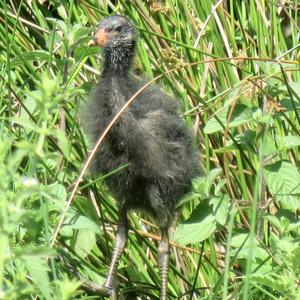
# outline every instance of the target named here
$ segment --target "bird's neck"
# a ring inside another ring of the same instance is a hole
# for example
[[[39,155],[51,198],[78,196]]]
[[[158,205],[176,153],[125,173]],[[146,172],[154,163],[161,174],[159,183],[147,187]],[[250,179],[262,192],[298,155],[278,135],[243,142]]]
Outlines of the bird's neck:
[[[135,51],[134,50],[134,45],[130,46],[132,47],[117,47],[109,49],[105,49],[104,53],[105,55],[105,59],[104,68],[102,74],[104,76],[108,75],[119,76],[123,77],[128,75],[133,59]]]

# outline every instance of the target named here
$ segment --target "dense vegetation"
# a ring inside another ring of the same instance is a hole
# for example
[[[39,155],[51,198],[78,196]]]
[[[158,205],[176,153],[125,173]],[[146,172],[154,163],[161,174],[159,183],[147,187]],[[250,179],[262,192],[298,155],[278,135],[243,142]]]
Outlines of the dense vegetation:
[[[199,152],[199,160],[205,172],[203,177],[196,178],[189,194],[181,200],[177,226],[171,232],[172,250],[169,289],[171,299],[300,299],[300,223],[298,218],[300,203],[299,145],[300,119],[299,25],[299,1],[248,0],[200,1],[183,0],[147,1],[65,1],[30,1],[0,0],[0,7],[0,214],[0,299],[99,299],[81,286],[81,277],[99,283],[103,282],[111,253],[117,216],[114,202],[103,183],[103,178],[121,171],[125,166],[95,179],[86,172],[80,174],[91,147],[80,125],[79,112],[97,82],[101,64],[101,50],[87,46],[93,30],[101,18],[112,13],[124,14],[133,20],[141,34],[134,71],[149,79],[162,75],[156,82],[167,92],[175,94],[183,103],[185,120],[194,131]],[[160,233],[150,220],[132,212],[128,247],[123,255],[119,271],[120,292],[127,299],[158,299],[159,275],[156,265],[156,243]]]

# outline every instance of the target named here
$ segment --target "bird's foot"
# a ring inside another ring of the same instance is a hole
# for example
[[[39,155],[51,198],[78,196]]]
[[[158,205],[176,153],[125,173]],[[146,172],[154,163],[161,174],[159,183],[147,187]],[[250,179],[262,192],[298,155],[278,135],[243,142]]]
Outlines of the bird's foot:
[[[110,298],[110,300],[116,300],[118,299],[117,294],[116,288],[114,287],[112,287],[106,286],[105,285],[101,287],[98,290],[99,294],[103,296],[109,296]]]
[[[104,286],[102,286],[98,288],[98,291],[100,295],[107,296],[111,294],[112,294],[112,293],[114,289],[110,287]]]
[[[88,281],[84,281],[82,285],[84,288],[93,293],[96,294],[103,296],[109,296],[111,300],[117,300],[117,294],[116,287],[111,287],[104,285],[99,284],[94,282]]]

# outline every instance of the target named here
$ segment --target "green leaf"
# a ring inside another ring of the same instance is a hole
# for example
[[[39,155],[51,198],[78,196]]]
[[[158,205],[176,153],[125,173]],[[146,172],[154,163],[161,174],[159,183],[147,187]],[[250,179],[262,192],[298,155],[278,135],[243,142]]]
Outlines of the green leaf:
[[[68,28],[66,23],[63,21],[56,18],[47,17],[46,20],[50,21],[55,27],[56,28],[62,31],[65,37],[66,35],[67,37],[68,32]]]
[[[61,295],[61,300],[67,300],[76,298],[74,296],[76,292],[76,290],[80,287],[82,283],[79,281],[72,280],[68,279],[66,275],[65,275],[63,279],[61,279],[57,282],[59,286]]]
[[[216,168],[211,170],[210,171],[206,178],[205,193],[208,196],[211,190],[212,186],[215,182],[217,178],[218,177],[222,174],[223,170],[220,168]]]
[[[298,95],[300,94],[300,83],[298,82],[289,82],[289,84],[288,84],[291,89]],[[281,89],[282,91],[286,91],[287,93],[288,89],[287,86],[282,86]]]
[[[83,229],[88,230],[96,234],[101,234],[102,230],[101,232],[100,226],[91,220],[86,217],[82,215],[76,215],[71,218],[67,224],[65,222],[64,227],[68,227],[75,230],[81,230]]]
[[[205,193],[206,185],[207,178],[203,176],[199,176],[195,178],[192,181],[192,185],[193,191],[194,191],[198,192],[202,194],[203,192],[203,194]]]
[[[270,133],[266,133],[263,140],[262,149],[262,154],[265,155],[270,155],[276,152],[277,150],[274,140]]]
[[[193,244],[198,243],[206,239],[213,234],[216,229],[216,220],[212,213],[207,201],[203,201],[205,202],[200,203],[197,207],[193,212],[189,219],[179,225],[176,230],[175,235],[175,239],[180,245]]]
[[[284,252],[289,255],[292,255],[293,252],[299,248],[299,247],[298,243],[295,243],[295,242],[292,238],[288,236],[280,237],[280,238],[274,234],[271,234],[270,241],[271,245],[273,249],[279,251]]]
[[[300,137],[298,136],[288,135],[286,136],[276,135],[276,138],[278,145],[279,150],[285,150],[290,149],[294,147],[300,146]]]
[[[276,73],[280,72],[280,68],[279,64],[274,64],[273,62],[261,61],[257,61],[257,64],[260,68],[263,73],[269,75],[272,73]],[[273,79],[274,80],[272,76],[271,79]],[[276,82],[279,81],[278,79]]]
[[[38,50],[34,51],[28,52],[23,52],[22,55],[22,59],[18,57],[13,58],[11,61],[11,67],[17,67],[20,65],[24,65],[24,60],[29,61],[39,61],[40,63],[45,61],[49,61],[49,53],[43,50]]]
[[[272,289],[278,290],[282,292],[282,293],[286,293],[286,287],[284,283],[283,284],[283,279],[281,275],[274,272],[273,272],[269,274],[261,274],[255,273],[251,275],[251,280],[255,281],[260,285],[264,285]]]
[[[231,115],[231,119],[227,121],[227,114],[229,109],[228,108],[224,108],[215,114],[215,116],[210,119],[207,123],[204,129],[204,133],[206,134],[210,134],[218,131],[222,131],[226,127],[230,128],[239,126],[254,120],[254,114],[255,114],[259,111],[261,111],[256,107],[249,107],[243,104],[237,104],[234,109],[234,110]]]
[[[186,203],[187,203],[196,199],[200,199],[202,196],[201,194],[193,192],[190,192],[186,194],[182,197],[181,197],[176,205],[177,208],[181,206]]]
[[[65,158],[68,159],[70,158],[70,148],[69,141],[66,136],[65,132],[60,129],[56,129],[54,132],[54,136],[58,139],[59,143],[59,146],[63,153]]]
[[[248,233],[242,233],[234,236],[233,237],[231,241],[231,247],[234,249],[231,251],[231,255],[236,255],[237,258],[249,259],[248,258],[249,255],[250,241]],[[260,245],[257,239],[255,238],[252,245],[250,246],[253,246],[253,260],[259,259],[262,261],[266,259],[269,255],[266,251],[259,246]]]
[[[215,194],[217,196],[223,195],[223,193],[224,193],[222,189],[223,189],[227,182],[225,178],[224,178],[220,180],[219,180],[215,187],[214,195]]]
[[[28,115],[22,115],[20,116],[16,116],[11,118],[11,122],[20,125],[18,126],[22,126],[25,130],[28,129],[32,130],[36,130],[36,125],[32,120],[28,118]]]
[[[276,228],[279,232],[281,234],[283,233],[285,228],[284,227],[280,221],[278,217],[272,215],[268,215],[263,218],[266,219],[269,223],[270,221],[270,224]]]
[[[300,175],[295,165],[287,161],[282,160],[272,164],[267,165],[264,172],[267,185],[269,189],[273,196],[280,201],[284,208],[291,209],[295,210],[300,208],[300,203],[299,199],[300,191]]]
[[[221,225],[225,225],[226,223],[228,213],[229,203],[229,198],[228,194],[223,194],[212,198],[210,201],[210,205],[211,203],[213,207],[213,211],[216,221]]]
[[[297,217],[296,213],[294,213],[290,210],[284,209],[279,209],[276,214],[277,215],[268,215],[264,217],[267,221],[268,221],[279,231],[280,235],[289,233],[290,231],[297,230],[300,226],[300,221]]]
[[[88,49],[86,45],[83,46],[79,47],[74,50],[74,56],[76,61],[82,60],[84,58],[88,56],[94,56],[98,54],[99,52],[99,48],[97,47],[89,47]]]
[[[291,135],[286,136],[276,135],[275,139],[276,141],[276,145],[274,139],[274,137],[270,134],[266,134],[268,135],[265,135],[263,146],[263,150],[262,150],[264,155],[270,155],[279,151],[283,151],[295,147],[300,146],[300,137]]]
[[[214,151],[216,153],[221,153],[239,149],[241,149],[244,151],[251,151],[251,152],[256,154],[255,149],[257,132],[253,130],[246,130],[241,133],[234,136],[234,142],[231,138],[226,142],[226,146],[224,147],[219,148]]]
[[[209,134],[223,130],[223,127],[225,127],[227,122],[227,115],[228,107],[224,108],[223,108],[214,115],[206,124],[204,128],[204,132],[205,134]],[[222,123],[223,125],[223,126],[221,125]]]
[[[96,237],[94,233],[90,230],[82,229],[84,230],[79,230],[77,236],[76,235],[76,240],[74,245],[74,249],[77,254],[81,257],[84,258],[88,255],[89,255],[92,249],[96,244]]]
[[[295,98],[293,103],[289,96],[285,98],[281,100],[283,101],[280,102],[281,106],[286,110],[284,111],[293,111],[295,110],[294,108],[294,104],[296,108],[298,111],[300,108],[300,104]],[[280,115],[282,115],[281,113]]]
[[[54,183],[46,186],[44,186],[42,194],[44,194],[42,195],[48,199],[49,199],[49,203],[54,207],[50,207],[50,209],[58,210],[56,209],[63,210],[65,207],[65,203],[67,196],[66,188],[61,184],[57,182]]]
[[[243,104],[237,104],[235,107],[233,112],[231,118],[229,126],[230,128],[233,127],[239,126],[243,124],[247,123],[253,120],[253,114],[260,110],[259,109],[255,107],[249,107]]]
[[[46,299],[52,299],[50,291],[50,286],[48,272],[48,267],[46,264],[45,258],[43,258],[36,256],[25,256],[23,257],[24,263],[34,283],[41,293]]]
[[[91,28],[86,27],[81,24],[82,23],[78,23],[74,25],[68,33],[67,38],[68,36],[68,42],[70,47],[71,47],[84,40],[90,40],[91,38],[91,36],[89,36],[89,33],[91,33]],[[86,47],[87,49],[87,44]]]

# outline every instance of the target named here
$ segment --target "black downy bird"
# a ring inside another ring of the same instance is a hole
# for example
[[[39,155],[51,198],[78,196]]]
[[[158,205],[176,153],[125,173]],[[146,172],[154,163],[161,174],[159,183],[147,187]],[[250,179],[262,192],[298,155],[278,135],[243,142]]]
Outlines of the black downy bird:
[[[155,86],[150,86],[141,93],[124,113],[109,133],[95,156],[92,166],[92,171],[97,174],[107,173],[124,164],[128,164],[127,168],[108,178],[106,182],[112,194],[116,199],[119,211],[119,218],[114,249],[106,281],[99,292],[104,295],[110,295],[112,299],[117,299],[116,284],[116,276],[119,260],[126,244],[128,233],[127,210],[132,209],[141,210],[151,215],[161,229],[161,239],[158,249],[158,264],[161,276],[161,285],[160,300],[167,300],[167,293],[169,254],[169,245],[168,230],[174,218],[176,201],[186,193],[193,177],[197,176],[197,156],[193,148],[191,135],[179,115],[180,111],[178,101],[163,93]],[[103,19],[94,35],[94,43],[104,48],[104,65],[100,82],[93,93],[87,107],[88,117],[84,122],[92,138],[95,142],[112,119],[122,107],[145,83],[129,73],[134,57],[138,34],[132,22],[123,16],[115,15]]]

